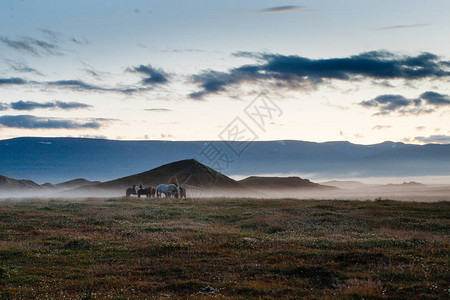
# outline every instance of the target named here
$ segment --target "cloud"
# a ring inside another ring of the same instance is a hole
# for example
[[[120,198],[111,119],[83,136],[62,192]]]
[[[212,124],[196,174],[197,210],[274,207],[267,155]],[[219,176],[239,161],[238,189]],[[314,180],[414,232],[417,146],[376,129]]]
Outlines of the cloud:
[[[55,42],[57,42],[61,41],[61,36],[63,36],[59,33],[49,29],[39,29],[39,31],[43,33],[46,38],[51,40]]]
[[[71,41],[76,44],[81,45],[88,45],[90,43],[89,40],[88,40],[85,38],[71,38]]]
[[[388,112],[397,110],[400,108],[409,106],[412,102],[412,101],[400,95],[381,95],[371,100],[363,101],[359,103],[361,106],[366,107],[375,107],[379,108],[380,112]]]
[[[272,7],[260,10],[258,13],[273,13],[286,12],[302,10],[305,10],[305,7],[301,6],[296,6],[291,5],[287,6],[282,6]]]
[[[372,130],[377,130],[388,129],[392,127],[389,125],[377,125],[373,127],[372,126]]]
[[[204,53],[208,51],[202,49],[188,48],[184,49],[180,48],[167,48],[159,51],[159,52],[166,53]],[[145,47],[147,46],[143,45],[141,45]]]
[[[422,130],[425,130],[427,128],[424,126],[418,126],[414,128],[417,128],[415,129],[420,131]]]
[[[81,80],[68,80],[46,81],[30,81],[20,78],[0,78],[0,85],[20,85],[31,84],[44,87],[53,87],[83,92],[83,91],[106,92],[112,92],[128,94],[150,90],[149,86],[144,88],[135,86],[123,87],[124,86],[116,87],[104,87],[87,83]]]
[[[40,103],[32,101],[18,101],[16,102],[12,102],[10,105],[11,108],[15,110],[32,110],[40,108],[62,109],[65,110],[77,109],[88,108],[93,107],[91,106],[83,103],[75,102],[64,102],[60,101]]]
[[[450,136],[446,135],[430,135],[432,136],[425,137],[421,136],[417,137],[415,137],[415,141],[426,143],[433,143],[446,144],[450,143]]]
[[[424,23],[420,24],[416,24],[398,25],[382,27],[376,28],[379,30],[391,30],[404,29],[411,28],[424,27],[434,25],[430,23]]]
[[[100,78],[102,76],[101,73],[93,69],[86,68],[82,69],[87,73],[93,77],[98,78]]]
[[[28,84],[29,82],[21,78],[0,78],[0,85],[19,85]]]
[[[57,101],[54,103],[56,108],[67,110],[76,109],[92,108],[92,106],[90,105],[78,102],[65,102]]]
[[[166,73],[161,69],[157,69],[155,68],[150,65],[140,65],[136,67],[128,68],[128,72],[139,73],[146,76],[146,77],[142,79],[142,84],[147,85],[151,85],[164,84],[168,82],[169,80],[169,75]]]
[[[56,43],[32,38],[28,37],[24,37],[18,40],[13,40],[6,37],[0,37],[0,42],[13,49],[24,53],[31,54],[36,56],[51,55],[63,55],[60,48]]]
[[[450,105],[450,97],[447,95],[441,94],[434,92],[430,91],[428,91],[420,95],[420,98],[428,103],[428,104],[436,106],[446,105]]]
[[[47,82],[45,84],[49,85],[50,86],[55,86],[65,88],[69,88],[74,90],[83,91],[81,90],[98,91],[105,91],[109,89],[107,89],[93,85],[86,83],[80,80],[61,80],[57,81]]]
[[[86,134],[85,135],[81,135],[77,136],[80,138],[93,139],[107,139],[107,137],[102,135],[90,135]]]
[[[283,87],[292,89],[299,88],[315,87],[327,80],[333,80],[348,81],[360,79],[400,79],[411,80],[425,78],[436,78],[450,76],[449,70],[450,62],[440,60],[438,56],[431,53],[423,53],[416,56],[400,56],[387,51],[373,51],[343,58],[311,59],[294,55],[289,56],[276,54],[241,52],[234,55],[254,58],[258,63],[245,65],[231,69],[227,72],[220,72],[213,70],[207,70],[191,76],[191,81],[199,85],[202,89],[189,95],[192,99],[200,99],[209,94],[216,94],[226,90],[228,86],[249,82],[275,81],[276,87]]]
[[[13,128],[36,129],[98,129],[103,125],[97,119],[91,120],[72,120],[68,119],[54,118],[38,117],[30,115],[20,115],[14,116],[10,115],[0,116],[0,125],[7,127]]]
[[[417,99],[409,99],[401,95],[393,95],[389,94],[377,96],[376,98],[358,103],[361,106],[370,109],[375,108],[379,111],[374,115],[387,115],[395,112],[401,115],[412,114],[416,115],[434,112],[438,107],[446,105],[450,105],[450,99],[448,95],[441,94],[430,91],[422,93]]]
[[[35,69],[31,67],[24,62],[20,61],[15,61],[7,59],[5,59],[5,60],[12,70],[17,72],[24,73],[32,73],[43,76],[43,74]]]
[[[169,138],[173,138],[175,137],[171,134],[167,133],[168,134],[161,133],[160,136],[162,139]]]
[[[325,103],[323,103],[329,107],[336,109],[343,110],[341,111],[349,110],[350,108],[346,106],[339,105],[333,104],[329,102]]]
[[[5,103],[0,103],[0,111],[3,111],[9,109],[9,105]]]
[[[163,108],[148,108],[150,109],[145,109],[145,111],[156,112],[168,112],[172,111],[171,109]]]
[[[203,90],[198,92],[191,93],[189,96],[195,99],[200,99],[204,96],[210,93],[217,93],[225,90],[225,87],[246,80],[250,80],[258,74],[248,74],[247,79],[245,72],[242,68],[232,69],[229,73],[223,72],[214,71],[212,70],[206,71],[200,74],[194,75],[192,77],[193,82],[199,83]]]

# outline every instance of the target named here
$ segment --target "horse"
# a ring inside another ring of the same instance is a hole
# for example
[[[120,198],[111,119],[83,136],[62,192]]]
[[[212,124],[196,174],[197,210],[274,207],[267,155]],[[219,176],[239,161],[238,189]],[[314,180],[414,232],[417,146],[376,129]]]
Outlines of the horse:
[[[180,192],[179,194],[180,198],[186,198],[186,189],[183,187],[178,187]]]
[[[152,187],[147,187],[149,188],[146,188],[138,190],[138,197],[140,198],[141,195],[146,195],[148,199],[150,197],[155,197],[156,189]]]
[[[136,195],[136,192],[134,188],[127,188],[126,191],[126,197],[130,197],[130,195]]]
[[[178,198],[180,194],[180,191],[178,187],[174,184],[161,184],[156,187],[156,191],[157,197],[161,197],[161,194],[163,194],[167,197],[173,197]]]

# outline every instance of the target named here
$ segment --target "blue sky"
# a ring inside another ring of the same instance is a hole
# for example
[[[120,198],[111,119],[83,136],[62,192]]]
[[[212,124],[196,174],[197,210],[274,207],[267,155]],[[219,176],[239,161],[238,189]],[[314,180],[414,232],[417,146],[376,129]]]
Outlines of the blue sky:
[[[245,109],[262,91],[283,113],[268,119],[263,129],[247,125],[263,140],[288,139],[316,141],[343,140],[366,144],[389,140],[416,143],[433,142],[446,143],[450,142],[450,90],[449,86],[450,58],[450,23],[447,13],[450,9],[449,1],[122,1],[18,1],[4,0],[0,5],[0,139],[22,136],[62,136],[128,139],[206,140],[219,139],[222,131],[238,116],[245,121]]]

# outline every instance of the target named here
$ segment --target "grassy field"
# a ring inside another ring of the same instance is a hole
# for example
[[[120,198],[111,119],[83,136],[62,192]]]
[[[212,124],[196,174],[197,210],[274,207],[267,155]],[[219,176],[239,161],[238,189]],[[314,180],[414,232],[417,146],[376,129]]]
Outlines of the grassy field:
[[[1,201],[0,209],[0,298],[75,298],[79,299],[100,298],[134,298],[187,297],[275,298],[385,298],[450,298],[449,245],[450,221],[450,203],[414,203],[387,201],[350,201],[227,199],[176,200],[111,198],[107,199]]]

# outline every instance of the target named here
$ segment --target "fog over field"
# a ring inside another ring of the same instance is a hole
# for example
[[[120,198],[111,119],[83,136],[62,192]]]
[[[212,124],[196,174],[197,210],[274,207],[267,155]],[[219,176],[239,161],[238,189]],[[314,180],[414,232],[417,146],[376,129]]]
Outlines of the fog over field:
[[[351,189],[347,189],[339,188],[327,190],[318,190],[291,188],[259,189],[240,190],[226,189],[210,189],[194,187],[187,187],[187,199],[177,199],[177,201],[184,202],[204,198],[233,198],[240,197],[260,199],[282,199],[289,198],[293,199],[342,200],[369,200],[386,199],[403,201],[426,202],[431,202],[450,201],[450,185],[438,184],[417,187],[377,185],[369,185],[366,187]],[[13,191],[0,190],[0,201],[8,200],[35,199],[41,198],[46,199],[81,199],[94,198],[117,197],[125,197],[125,189],[109,189],[107,190],[93,187],[87,190],[82,190],[72,189],[59,191],[49,190],[41,190],[31,191],[27,190]],[[133,195],[130,199],[131,202],[138,197]],[[147,200],[153,202],[153,197]],[[174,199],[168,199],[168,201],[174,201]]]

